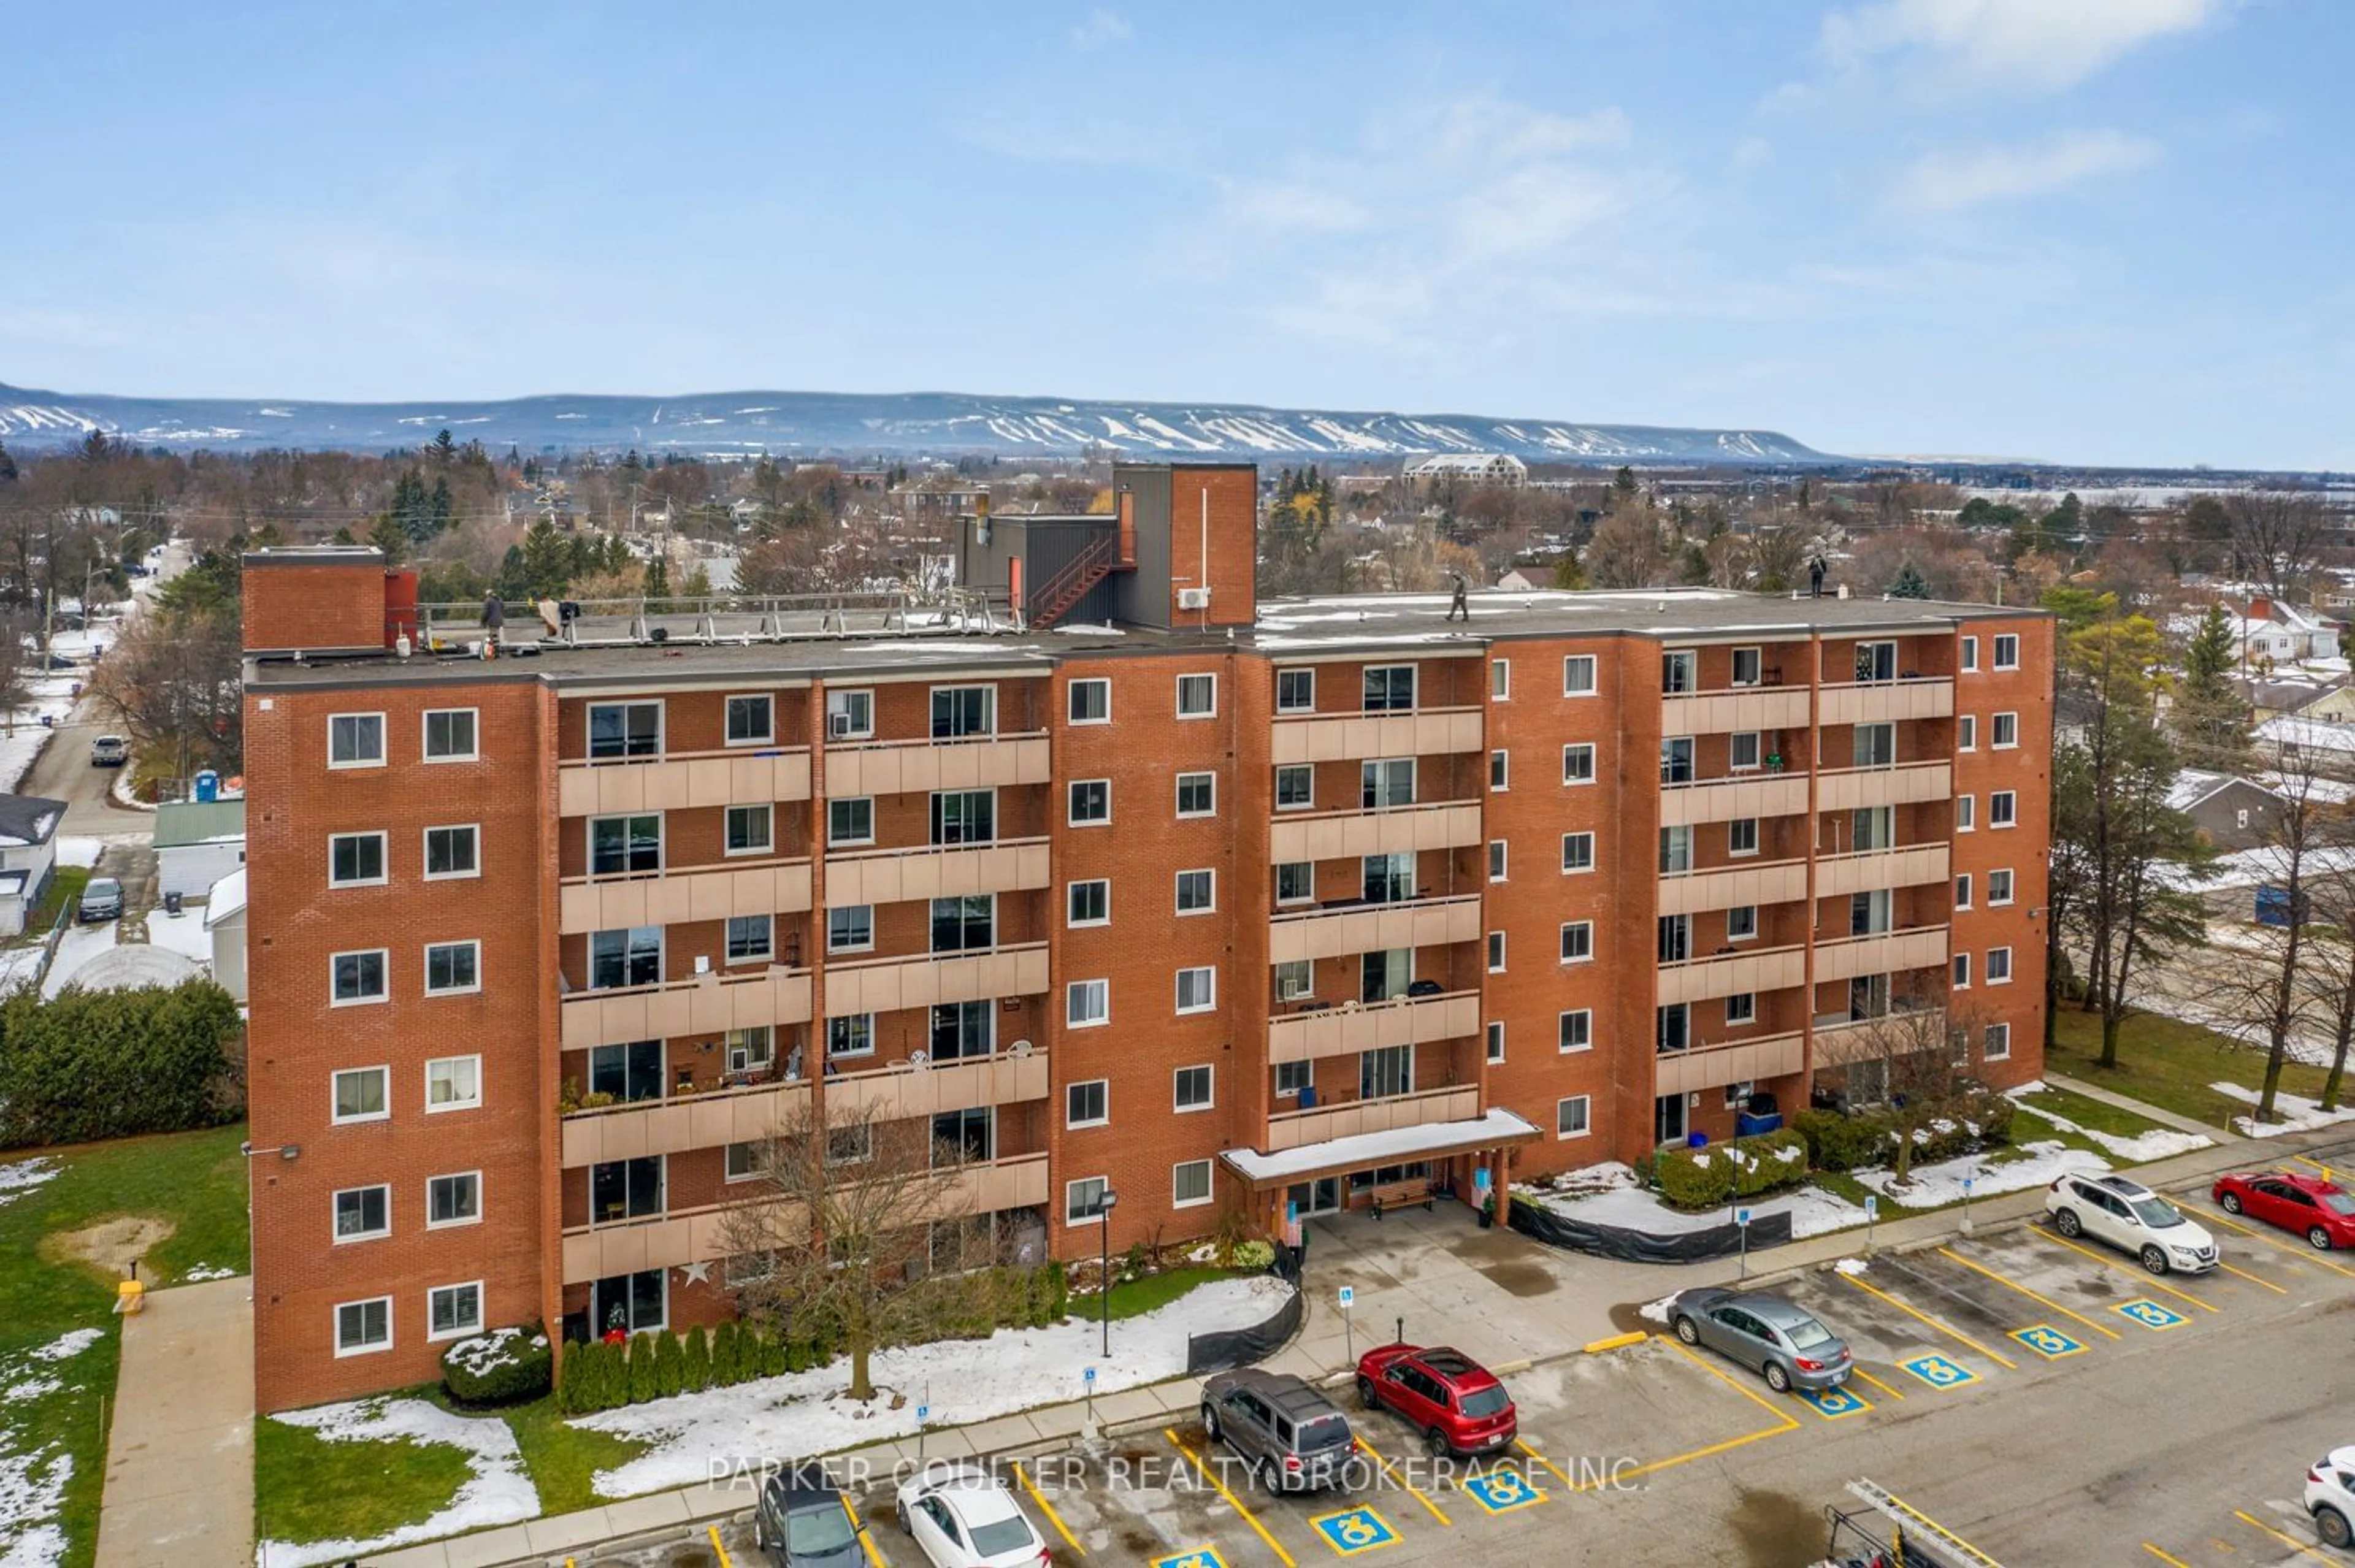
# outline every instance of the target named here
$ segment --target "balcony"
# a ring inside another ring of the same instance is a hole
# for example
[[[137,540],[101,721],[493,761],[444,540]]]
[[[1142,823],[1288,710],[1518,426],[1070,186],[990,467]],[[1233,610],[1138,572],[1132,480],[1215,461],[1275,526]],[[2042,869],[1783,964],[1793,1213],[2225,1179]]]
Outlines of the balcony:
[[[829,796],[851,796],[1046,784],[1051,779],[1048,736],[1044,732],[985,737],[874,742],[838,742],[826,746],[824,762],[826,788]]]
[[[1807,809],[1807,778],[1804,773],[1777,773],[1660,786],[1660,825],[1664,827],[1697,825],[1752,817],[1764,817],[1804,814]]]
[[[911,848],[828,854],[826,868],[827,897],[830,904],[874,904],[983,893],[996,893],[1047,888],[1050,880],[1049,839],[1040,837],[977,845]]]
[[[1945,800],[1952,797],[1951,763],[1944,760],[1888,766],[1825,770],[1819,781],[1817,806],[1822,811],[1841,811],[1865,807]]]
[[[1050,1094],[1049,1054],[1040,1049],[985,1058],[917,1064],[901,1062],[880,1070],[827,1076],[824,1090],[828,1107],[860,1112],[870,1106],[881,1119],[895,1120],[1041,1100]]]
[[[1945,883],[1949,874],[1950,857],[1948,846],[1942,843],[1879,850],[1870,850],[1823,857],[1817,861],[1817,896],[1829,897],[1908,886]]]
[[[807,800],[811,795],[811,760],[806,747],[750,748],[660,757],[563,761],[559,769],[559,815],[564,817],[718,805]]]
[[[1273,1153],[1338,1138],[1412,1127],[1473,1120],[1481,1115],[1477,1084],[1464,1084],[1273,1115],[1269,1117],[1265,1152]]]
[[[1814,1065],[1818,1069],[1848,1065],[1861,1061],[1882,1061],[1923,1049],[1944,1039],[1947,1026],[1944,1008],[1898,1007],[1881,1016],[1853,1019],[1835,1015],[1829,1021],[1819,1019],[1813,1025]]]
[[[1804,729],[1809,723],[1809,693],[1804,686],[1796,688],[1747,688],[1662,697],[1662,734],[1677,736]]]
[[[1270,859],[1274,864],[1470,847],[1484,843],[1482,808],[1478,801],[1447,802],[1358,811],[1277,815],[1272,825]]]
[[[811,986],[808,972],[774,967],[740,975],[711,974],[651,986],[564,994],[560,1005],[561,1048],[570,1050],[690,1035],[717,1035],[731,1029],[809,1021],[811,1015]]]
[[[1954,682],[1949,677],[1917,677],[1894,681],[1827,684],[1820,688],[1818,723],[1827,726],[1950,717],[1954,709]]]
[[[1797,1032],[1758,1040],[1727,1043],[1658,1053],[1656,1061],[1654,1094],[1689,1093],[1743,1083],[1756,1083],[1801,1072],[1805,1059],[1805,1038]]]
[[[888,1011],[947,1003],[1044,994],[1049,989],[1048,944],[1044,941],[979,953],[873,959],[854,963],[830,963],[826,969],[826,1007],[829,1017]]]
[[[1477,752],[1485,748],[1483,713],[1477,706],[1396,712],[1276,717],[1273,728],[1273,762],[1280,764],[1364,760],[1371,758]]]
[[[1890,974],[1906,970],[1934,967],[1943,969],[1947,962],[1947,927],[1934,927],[1819,942],[1815,948],[1815,980],[1820,982],[1843,980],[1860,976]]]
[[[1764,863],[1749,862],[1689,872],[1662,874],[1658,882],[1657,909],[1662,915],[1721,910],[1741,906],[1762,906],[1801,900],[1806,896],[1806,865],[1804,860],[1795,859]]]
[[[1380,903],[1356,902],[1276,914],[1270,925],[1270,962],[1276,963],[1337,957],[1357,953],[1444,945],[1478,940],[1482,933],[1480,895],[1467,894]]]
[[[1270,1020],[1269,1060],[1277,1062],[1337,1057],[1386,1047],[1431,1043],[1471,1037],[1481,1032],[1480,992],[1467,991],[1439,996],[1398,998],[1383,1002],[1292,1013]]]
[[[1657,998],[1660,1005],[1712,999],[1739,994],[1766,992],[1806,983],[1806,951],[1802,945],[1751,951],[1733,948],[1708,957],[1658,965]]]
[[[719,921],[732,916],[806,912],[811,908],[811,862],[805,859],[701,867],[662,873],[565,879],[559,888],[559,933],[566,935],[630,927]]]

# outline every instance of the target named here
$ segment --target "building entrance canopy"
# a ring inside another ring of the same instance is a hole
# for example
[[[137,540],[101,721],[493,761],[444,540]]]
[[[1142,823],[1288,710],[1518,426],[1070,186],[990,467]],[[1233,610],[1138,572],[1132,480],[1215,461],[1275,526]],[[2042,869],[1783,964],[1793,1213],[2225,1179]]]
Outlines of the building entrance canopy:
[[[1222,1151],[1222,1163],[1258,1190],[1373,1168],[1529,1143],[1540,1137],[1539,1129],[1510,1111],[1493,1108],[1479,1118],[1397,1128],[1307,1144],[1268,1155],[1250,1148]]]

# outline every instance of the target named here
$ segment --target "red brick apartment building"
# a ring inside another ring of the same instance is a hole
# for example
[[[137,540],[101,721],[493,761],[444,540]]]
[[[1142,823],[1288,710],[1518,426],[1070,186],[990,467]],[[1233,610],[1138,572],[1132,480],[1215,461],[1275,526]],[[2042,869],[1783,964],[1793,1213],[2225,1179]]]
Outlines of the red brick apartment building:
[[[1964,1002],[1998,1083],[2039,1072],[2053,639],[2042,615],[1977,606],[1683,592],[1478,595],[1469,624],[1448,623],[1444,595],[1254,603],[1254,474],[1244,466],[1123,466],[1116,517],[967,519],[958,547],[964,582],[1028,612],[1021,633],[790,607],[733,622],[586,615],[524,657],[421,652],[412,581],[364,548],[263,551],[245,561],[258,1399],[268,1411],[431,1380],[441,1342],[484,1326],[708,1322],[728,1312],[719,1218],[750,1148],[797,1099],[846,1095],[922,1117],[962,1154],[960,1192],[1033,1255],[1093,1255],[1108,1185],[1113,1246],[1209,1232],[1230,1208],[1265,1231],[1289,1200],[1314,1214],[1427,1172],[1470,1194],[1477,1169],[1513,1179],[1638,1154],[1696,1131],[1726,1137],[1755,1093],[1788,1115],[1828,1079],[1870,1098],[1858,1023],[1893,1008]]]

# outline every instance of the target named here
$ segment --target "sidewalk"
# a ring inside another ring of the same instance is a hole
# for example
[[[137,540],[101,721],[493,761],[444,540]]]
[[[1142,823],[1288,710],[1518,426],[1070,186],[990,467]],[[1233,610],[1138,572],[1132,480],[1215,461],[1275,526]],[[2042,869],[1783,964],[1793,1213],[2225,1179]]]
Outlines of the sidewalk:
[[[253,1340],[250,1278],[239,1276],[153,1292],[141,1313],[123,1318],[121,1360],[95,1558],[97,1568],[251,1568],[253,1562]]]

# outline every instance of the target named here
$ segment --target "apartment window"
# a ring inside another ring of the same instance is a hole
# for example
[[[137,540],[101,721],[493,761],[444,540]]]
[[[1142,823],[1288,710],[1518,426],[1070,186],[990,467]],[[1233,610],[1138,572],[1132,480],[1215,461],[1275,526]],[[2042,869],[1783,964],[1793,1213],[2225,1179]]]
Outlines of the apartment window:
[[[1313,901],[1315,898],[1315,866],[1312,861],[1279,863],[1276,868],[1276,900],[1279,904],[1292,904]]]
[[[1216,813],[1215,773],[1204,772],[1179,773],[1177,777],[1177,815],[1181,818],[1213,816]]]
[[[1975,635],[1962,637],[1960,641],[1960,668],[1966,672],[1976,672],[1978,668],[1978,638]]]
[[[1894,723],[1856,724],[1852,735],[1852,764],[1859,768],[1892,766],[1895,762],[1896,737]]]
[[[658,755],[662,749],[663,705],[659,700],[624,703],[593,704],[588,708],[589,749],[591,760],[609,760]]]
[[[1595,869],[1595,835],[1591,831],[1564,834],[1561,839],[1561,869],[1565,874],[1589,872]]]
[[[1209,1109],[1213,1104],[1213,1068],[1208,1064],[1178,1068],[1174,1075],[1174,1107],[1178,1113]]]
[[[1856,681],[1862,683],[1891,682],[1896,677],[1897,644],[1885,642],[1860,642],[1856,645],[1854,666]]]
[[[1662,653],[1662,694],[1667,695],[1689,694],[1698,688],[1698,653],[1692,650],[1674,650]]]
[[[427,1228],[438,1228],[475,1223],[482,1219],[480,1172],[467,1172],[430,1178],[427,1183]]]
[[[617,1102],[631,1103],[661,1098],[665,1091],[664,1044],[660,1039],[594,1047],[589,1052],[588,1090],[612,1095]]]
[[[832,1128],[827,1132],[825,1163],[829,1168],[867,1163],[873,1157],[873,1130],[872,1125],[861,1124]]]
[[[994,946],[995,894],[983,893],[935,898],[930,901],[931,952],[937,955],[986,951]]]
[[[766,914],[729,917],[726,926],[726,962],[733,964],[769,960],[773,952],[773,917]]]
[[[478,877],[481,873],[479,856],[479,827],[469,825],[427,828],[424,835],[424,880],[451,880]]]
[[[1173,1207],[1179,1209],[1204,1205],[1211,1202],[1212,1177],[1211,1161],[1207,1158],[1177,1163],[1173,1168]]]
[[[1593,955],[1593,933],[1592,922],[1564,923],[1561,927],[1560,939],[1561,961],[1566,964],[1591,961]]]
[[[633,874],[661,870],[663,859],[663,817],[658,812],[591,818],[590,823],[590,868],[592,875]]]
[[[1684,912],[1658,916],[1657,923],[1657,960],[1664,965],[1688,962],[1692,957],[1692,914]]]
[[[1986,955],[1986,973],[1988,985],[2009,984],[2012,976],[2012,950],[2009,947],[2000,947],[1988,950]]]
[[[1491,751],[1489,760],[1489,788],[1494,792],[1503,792],[1508,788],[1509,773],[1509,756],[1507,751],[1499,749]]]
[[[2010,1025],[2007,1023],[1997,1023],[1986,1026],[1983,1036],[1983,1052],[1985,1060],[1991,1061],[2007,1060],[2010,1054]]]
[[[1103,1200],[1109,1189],[1108,1177],[1095,1176],[1070,1181],[1066,1183],[1066,1223],[1072,1226],[1102,1222],[1104,1218]]]
[[[332,1121],[336,1125],[379,1120],[389,1118],[389,1067],[377,1066],[334,1072],[332,1082]]]
[[[988,789],[936,792],[930,797],[930,841],[937,847],[995,842],[995,791]]]
[[[1724,1019],[1729,1026],[1755,1024],[1756,1019],[1756,1000],[1754,993],[1739,993],[1727,996],[1725,999]]]
[[[1412,711],[1415,708],[1416,667],[1409,665],[1391,667],[1367,667],[1362,673],[1363,711]]]
[[[1729,767],[1732,772],[1757,770],[1762,764],[1761,733],[1754,731],[1738,731],[1731,734],[1729,740]]]
[[[1093,979],[1069,983],[1067,987],[1067,1028],[1083,1028],[1102,1026],[1108,1022],[1108,979]]]
[[[1490,694],[1493,700],[1501,701],[1509,699],[1510,683],[1510,665],[1508,660],[1500,658],[1490,660]]]
[[[1850,935],[1881,934],[1892,930],[1893,893],[1888,890],[1855,892],[1850,895]]]
[[[1279,669],[1276,676],[1277,690],[1276,710],[1283,714],[1308,713],[1315,711],[1315,671],[1307,668]]]
[[[1957,717],[1957,751],[1971,752],[1977,750],[1977,718],[1972,715],[1962,715]]]
[[[873,692],[867,689],[829,690],[826,697],[827,732],[829,739],[861,739],[873,735]]]
[[[843,797],[830,800],[828,804],[828,845],[833,847],[873,844],[875,836],[875,816],[873,797]]]
[[[1659,831],[1660,840],[1658,869],[1662,874],[1676,874],[1690,871],[1692,865],[1692,829],[1688,824],[1662,827]]]
[[[1500,882],[1508,880],[1508,840],[1497,839],[1487,841],[1487,875],[1490,882]]]
[[[1691,782],[1694,777],[1694,742],[1691,737],[1667,737],[1660,741],[1660,782],[1664,784],[1679,784]]]
[[[1108,1124],[1108,1080],[1100,1079],[1067,1084],[1067,1129],[1077,1129],[1104,1125]]]
[[[1761,647],[1738,647],[1731,650],[1729,684],[1735,687],[1752,687],[1761,684],[1763,659]]]
[[[1507,932],[1494,931],[1487,934],[1487,968],[1489,973],[1501,973],[1507,969]]]
[[[1109,880],[1098,879],[1071,882],[1067,888],[1067,925],[1073,927],[1100,926],[1109,924]]]
[[[1991,827],[1998,828],[2011,827],[2017,826],[2017,793],[2013,791],[1997,791],[1989,795],[1989,819]]]
[[[774,1037],[772,1026],[760,1025],[729,1029],[722,1038],[726,1071],[731,1074],[768,1070],[774,1062]],[[796,1060],[793,1077],[799,1078],[799,1063]]]
[[[2018,669],[2019,663],[2019,640],[2017,635],[1997,635],[1993,640],[1993,667],[1998,671]]]
[[[996,1006],[987,999],[933,1005],[929,1011],[929,1049],[935,1062],[984,1059],[996,1054]]]
[[[1726,911],[1726,929],[1729,942],[1754,940],[1758,933],[1758,913],[1756,905],[1735,905]]]
[[[1176,912],[1180,914],[1207,912],[1215,909],[1215,873],[1211,869],[1182,870],[1176,875]]]
[[[1105,724],[1110,721],[1110,682],[1108,678],[1087,678],[1072,680],[1067,688],[1067,720],[1074,725]]]
[[[1314,767],[1307,764],[1285,764],[1275,768],[1275,810],[1283,811],[1309,809],[1313,805]]]
[[[478,1281],[465,1284],[434,1287],[428,1292],[429,1339],[434,1340],[449,1339],[480,1332],[483,1327],[482,1285]]]
[[[1987,874],[1988,902],[1990,906],[2004,906],[2014,902],[2014,873],[2010,869],[1990,870]]]
[[[1216,711],[1216,677],[1210,673],[1178,676],[1176,685],[1176,714],[1178,719],[1198,719],[1212,717]]]
[[[725,1147],[723,1171],[725,1181],[739,1182],[757,1179],[767,1169],[765,1144],[755,1141],[731,1142]]]
[[[1656,1051],[1663,1053],[1684,1051],[1691,1045],[1689,1004],[1679,1002],[1658,1007],[1656,1011]]]
[[[774,740],[773,699],[767,695],[728,696],[725,699],[725,741],[730,745],[768,744]]]
[[[1591,1050],[1593,1043],[1593,1016],[1591,1008],[1580,1008],[1560,1012],[1558,1019],[1558,1051],[1561,1052],[1574,1052]]]
[[[1969,832],[1976,828],[1976,796],[1966,794],[1955,795],[1954,805],[1955,827],[1956,832]]]
[[[827,1019],[827,1058],[856,1058],[871,1056],[875,1050],[875,1021],[872,1012],[837,1017]]]
[[[1314,965],[1312,960],[1279,961],[1273,965],[1274,995],[1279,1004],[1296,1001],[1311,997],[1314,986]]]
[[[381,713],[336,714],[329,718],[329,749],[328,764],[330,768],[356,768],[383,766],[385,762],[384,717]]]
[[[1196,966],[1178,969],[1176,976],[1176,1011],[1181,1015],[1210,1011],[1216,1008],[1216,969],[1210,966]]]
[[[1105,779],[1071,781],[1068,790],[1068,819],[1071,826],[1102,825],[1110,822],[1110,781]]]
[[[1736,857],[1753,856],[1760,852],[1760,821],[1754,817],[1732,819],[1729,824],[1729,855]]]
[[[383,831],[330,836],[330,886],[336,887],[377,885],[386,882],[387,836]]]
[[[590,989],[606,989],[654,985],[662,979],[663,930],[660,926],[643,926],[592,933],[590,941]]]
[[[870,950],[874,944],[873,909],[871,905],[861,904],[828,909],[828,953],[840,953]]]
[[[1361,763],[1361,809],[1376,809],[1414,805],[1416,767],[1414,758],[1367,760]]]
[[[1596,660],[1594,656],[1569,656],[1564,658],[1563,674],[1563,689],[1565,697],[1580,697],[1595,695],[1596,689]]]
[[[1973,893],[1972,878],[1968,873],[1955,876],[1954,890],[1954,908],[1958,912],[1971,910]]]
[[[1994,749],[2016,749],[2019,743],[2019,714],[2015,712],[1997,712],[1992,719],[1992,745]]]
[[[335,954],[331,958],[332,1004],[338,1007],[386,1001],[388,995],[388,952],[380,949]]]
[[[431,1113],[473,1108],[482,1104],[479,1054],[431,1059],[425,1065],[425,1110]]]
[[[334,1195],[334,1241],[343,1243],[379,1238],[390,1234],[389,1203],[390,1187],[382,1185],[338,1190]]]
[[[1278,1099],[1295,1099],[1313,1084],[1313,1062],[1306,1061],[1279,1062],[1275,1066],[1275,1094]]]
[[[995,732],[995,688],[986,686],[937,687],[931,689],[931,735],[935,740],[988,736]]]
[[[727,855],[751,855],[766,853],[773,848],[773,807],[767,804],[728,806],[724,817],[724,848]]]
[[[1594,784],[1596,777],[1596,746],[1592,742],[1567,744],[1562,749],[1562,781],[1565,785]]]
[[[1586,1136],[1590,1130],[1590,1097],[1582,1094],[1561,1099],[1557,1105],[1557,1137],[1564,1140]]]
[[[336,1356],[340,1357],[387,1350],[392,1348],[391,1297],[385,1296],[341,1304],[336,1307]]]
[[[427,710],[423,716],[423,760],[429,763],[471,761],[477,758],[477,710],[473,709]]]
[[[1971,974],[1972,970],[1971,956],[1967,952],[1955,955],[1952,960],[1952,987],[1958,990],[1968,988],[1971,984]]]
[[[1489,1064],[1502,1063],[1506,1059],[1506,1024],[1504,1020],[1491,1020],[1486,1024],[1486,1059]]]

